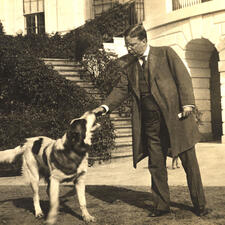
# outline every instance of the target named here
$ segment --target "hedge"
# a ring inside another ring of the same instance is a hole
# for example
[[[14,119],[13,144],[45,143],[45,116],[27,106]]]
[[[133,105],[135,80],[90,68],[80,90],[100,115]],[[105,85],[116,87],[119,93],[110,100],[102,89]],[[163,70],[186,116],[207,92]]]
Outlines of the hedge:
[[[85,90],[75,85],[74,83],[63,78],[55,71],[51,68],[46,66],[43,61],[34,56],[28,49],[24,48],[24,42],[18,37],[14,37],[3,35],[0,36],[0,101],[0,136],[1,150],[12,148],[20,144],[25,138],[40,135],[44,135],[53,138],[60,138],[66,130],[71,119],[78,117],[88,110],[95,108],[98,104],[94,99],[85,92]],[[90,152],[91,156],[99,156],[105,159],[110,158],[110,151],[114,146],[114,138],[113,127],[108,117],[101,118],[102,129],[95,134],[93,142],[95,148]],[[18,168],[20,164],[14,164],[14,168]]]

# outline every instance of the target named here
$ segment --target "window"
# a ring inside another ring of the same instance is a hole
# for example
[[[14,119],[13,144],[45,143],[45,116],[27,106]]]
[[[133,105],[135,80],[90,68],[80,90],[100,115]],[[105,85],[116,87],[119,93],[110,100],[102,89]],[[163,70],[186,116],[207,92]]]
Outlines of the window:
[[[45,29],[44,10],[44,0],[24,0],[24,10],[25,22],[27,34],[40,34],[45,33]]]
[[[96,17],[100,15],[103,12],[113,7],[115,3],[126,3],[131,1],[129,0],[93,0],[94,17]],[[133,24],[137,22],[141,22],[144,20],[144,0],[136,0],[134,6],[134,8],[130,8],[130,13],[129,11],[130,17],[130,23]],[[137,16],[137,20],[136,22],[135,14]]]
[[[99,16],[102,12],[106,11],[114,6],[115,3],[120,2],[117,0],[93,0],[94,16],[95,17]]]
[[[137,18],[138,22],[142,22],[143,21],[145,17],[144,12],[144,0],[136,0],[135,3],[135,7],[137,15]]]
[[[176,10],[184,8],[194,6],[192,5],[200,4],[206,2],[211,1],[213,0],[172,0],[172,6],[173,10]]]

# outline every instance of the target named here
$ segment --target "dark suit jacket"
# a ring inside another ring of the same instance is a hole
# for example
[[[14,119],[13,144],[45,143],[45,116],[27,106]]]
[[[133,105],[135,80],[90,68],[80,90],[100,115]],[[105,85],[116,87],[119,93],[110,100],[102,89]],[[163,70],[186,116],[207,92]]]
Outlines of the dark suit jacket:
[[[192,83],[191,78],[186,68],[181,60],[172,48],[168,47],[154,47],[150,46],[150,51],[145,69],[146,79],[153,95],[162,112],[168,129],[169,135],[170,147],[169,145],[168,155],[173,157],[191,148],[198,142],[200,137],[196,121],[194,116],[192,113],[188,118],[181,120],[178,117],[178,113],[182,112],[182,106],[187,105],[195,105]],[[148,155],[143,140],[141,121],[140,95],[138,77],[138,60],[134,57],[130,55],[126,55],[119,59],[118,63],[120,63],[123,68],[123,73],[117,85],[108,96],[103,103],[107,105],[112,112],[115,109],[128,97],[131,91],[133,97],[132,116],[133,153],[134,168],[138,162]]]

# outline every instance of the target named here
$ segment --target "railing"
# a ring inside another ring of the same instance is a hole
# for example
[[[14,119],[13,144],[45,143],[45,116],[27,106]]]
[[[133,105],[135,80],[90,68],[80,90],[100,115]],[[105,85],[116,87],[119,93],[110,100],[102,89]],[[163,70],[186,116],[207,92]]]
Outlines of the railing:
[[[172,6],[173,10],[176,10],[184,8],[193,6],[194,5],[210,1],[213,1],[211,0],[172,0]]]

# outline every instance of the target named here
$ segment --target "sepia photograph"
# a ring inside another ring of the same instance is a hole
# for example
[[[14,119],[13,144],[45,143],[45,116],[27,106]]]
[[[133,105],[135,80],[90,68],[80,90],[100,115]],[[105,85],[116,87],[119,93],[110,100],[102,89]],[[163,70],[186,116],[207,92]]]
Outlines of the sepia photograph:
[[[225,42],[225,0],[0,0],[0,225],[85,225],[225,225],[225,124]]]

